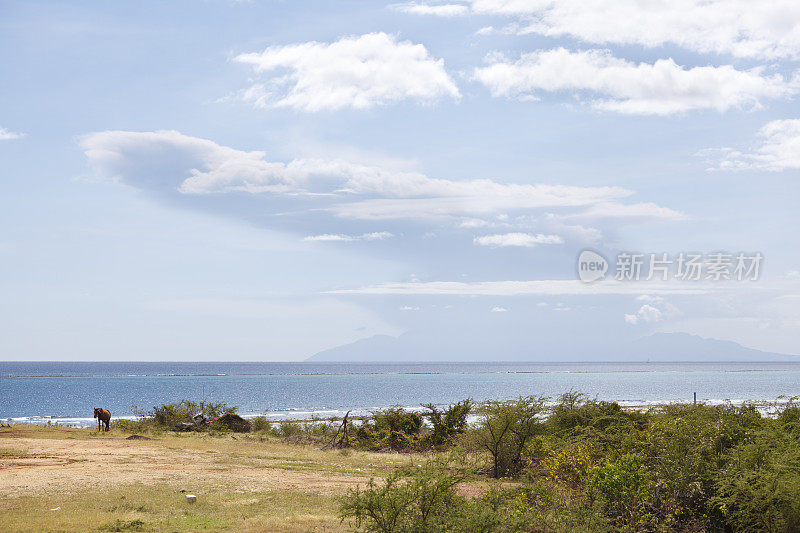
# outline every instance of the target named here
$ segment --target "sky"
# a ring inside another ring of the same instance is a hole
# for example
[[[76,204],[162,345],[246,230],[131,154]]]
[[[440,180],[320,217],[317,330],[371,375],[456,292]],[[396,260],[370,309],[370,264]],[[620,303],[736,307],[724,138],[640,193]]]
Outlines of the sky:
[[[800,354],[800,112],[800,4],[790,0],[685,0],[666,2],[547,0],[466,0],[447,2],[223,0],[160,2],[48,2],[32,0],[0,2],[0,360],[211,360],[299,361],[326,349],[378,335],[458,336],[461,330],[484,335],[488,360],[502,360],[510,346],[545,360],[547,347],[590,330],[599,343],[638,338],[658,332],[684,332],[772,352]],[[699,280],[645,280],[651,259],[666,254],[675,270],[679,254],[699,254],[706,269]],[[758,279],[716,279],[706,274],[716,252],[732,258],[760,256]],[[577,279],[578,256],[589,249],[609,262],[606,279],[588,284]],[[615,280],[621,252],[643,258],[641,280]]]

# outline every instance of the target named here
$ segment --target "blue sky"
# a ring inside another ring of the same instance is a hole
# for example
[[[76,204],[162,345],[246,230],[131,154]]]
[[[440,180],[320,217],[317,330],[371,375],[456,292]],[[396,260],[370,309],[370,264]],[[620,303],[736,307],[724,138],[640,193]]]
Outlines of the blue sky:
[[[612,340],[678,330],[769,351],[800,354],[800,255],[797,236],[800,165],[800,7],[780,0],[760,6],[737,0],[653,4],[645,12],[636,1],[614,2],[585,9],[572,0],[480,0],[428,3],[205,0],[188,2],[4,2],[0,8],[0,342],[0,359],[300,360],[325,349],[374,335],[421,331],[455,336],[463,328],[483,330],[496,348],[486,359],[501,359],[505,346],[526,346],[541,360],[543,347],[586,329]],[[576,256],[587,247],[612,260],[621,251],[660,253],[760,252],[764,258],[759,281],[643,283],[587,285],[576,280]]]

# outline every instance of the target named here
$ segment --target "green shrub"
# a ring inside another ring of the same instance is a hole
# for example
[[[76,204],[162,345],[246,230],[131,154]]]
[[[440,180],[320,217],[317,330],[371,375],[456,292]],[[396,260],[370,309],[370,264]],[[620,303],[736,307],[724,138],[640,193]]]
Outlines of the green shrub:
[[[791,532],[800,531],[800,445],[792,427],[785,424],[785,417],[780,416],[771,427],[760,431],[747,441],[732,449],[728,454],[727,463],[716,476],[715,487],[717,494],[712,500],[723,522],[733,527],[736,531],[751,532],[765,531],[774,532]],[[796,408],[792,407],[788,416],[794,417]]]
[[[302,428],[300,424],[296,422],[288,421],[283,421],[278,424],[277,428],[273,426],[272,431],[276,436],[283,438],[287,438],[296,436],[302,433]]]
[[[111,424],[112,429],[118,430],[127,433],[140,433],[157,431],[161,428],[156,428],[156,427],[152,419],[146,418],[142,418],[134,420],[122,419],[112,419]]]
[[[255,417],[251,419],[252,431],[257,432],[267,432],[272,428],[272,424],[265,416],[261,415]]]
[[[198,414],[201,414],[210,421],[218,417],[227,412],[236,413],[236,407],[230,407],[223,403],[203,402],[196,402],[188,400],[183,400],[176,403],[164,404],[154,407],[151,413],[147,414],[154,419],[155,424],[162,427],[171,428],[180,423],[184,423],[191,422],[193,417]]]
[[[432,427],[432,431],[427,437],[428,443],[434,446],[439,446],[452,443],[453,438],[458,435],[464,433],[467,427],[467,417],[472,409],[473,405],[472,400],[468,399],[461,402],[451,405],[444,411],[440,410],[433,404],[426,404],[422,406],[429,411],[424,416],[428,419]]]
[[[463,499],[456,494],[455,487],[461,481],[460,477],[439,466],[430,463],[423,468],[415,470],[405,470],[392,473],[381,486],[371,479],[365,490],[356,488],[340,501],[340,514],[343,519],[352,519],[357,528],[362,528],[366,531],[387,533],[392,532],[434,532],[447,530],[447,524],[452,521],[454,510]]]
[[[621,518],[623,523],[630,525],[647,513],[647,504],[651,497],[653,485],[652,477],[642,466],[639,457],[633,454],[625,454],[615,461],[607,461],[590,469],[587,486],[591,494],[602,501],[608,514],[615,518]]]
[[[589,400],[584,394],[572,392],[561,395],[557,404],[552,408],[547,420],[548,429],[556,435],[566,438],[578,439],[587,444],[591,443],[602,450],[621,450],[629,447],[637,431],[642,430],[647,422],[647,416],[639,411],[625,411],[615,402]]]
[[[463,476],[454,473],[443,464],[430,462],[421,468],[404,470],[390,475],[382,485],[371,480],[364,490],[357,488],[340,499],[340,515],[343,520],[350,519],[355,527],[364,531],[387,533],[393,532],[416,533],[447,531],[452,533],[495,532],[514,532],[523,531],[538,532],[607,531],[605,520],[585,497],[564,492],[551,486],[536,485],[510,489],[493,488],[470,499],[458,494],[457,485],[463,481]]]
[[[423,425],[423,419],[418,413],[408,412],[399,407],[393,407],[388,409],[372,412],[370,419],[357,426],[352,426],[354,438],[354,444],[365,447],[376,448],[390,448],[394,450],[404,450],[416,448],[421,442],[421,432]]]
[[[489,452],[492,458],[492,473],[495,478],[515,475],[524,467],[523,456],[531,439],[544,431],[544,425],[540,415],[544,412],[545,397],[529,396],[507,401],[488,401],[481,404],[478,410],[480,417],[474,436],[477,446]]]
[[[726,462],[727,453],[763,426],[764,421],[754,407],[746,405],[739,407],[728,405],[713,406],[697,405],[669,405],[659,409],[651,415],[648,428],[636,445],[643,460],[656,477],[664,499],[673,500],[682,508],[689,510],[696,517],[709,516],[711,521],[723,519],[710,503],[716,492],[714,487],[717,474]]]

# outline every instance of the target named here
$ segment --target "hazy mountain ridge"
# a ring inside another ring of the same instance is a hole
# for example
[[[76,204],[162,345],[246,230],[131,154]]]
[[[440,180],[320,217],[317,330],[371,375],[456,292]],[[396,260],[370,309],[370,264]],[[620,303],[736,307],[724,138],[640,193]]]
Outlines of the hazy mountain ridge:
[[[490,350],[483,346],[458,343],[456,339],[446,338],[431,340],[409,332],[395,338],[387,335],[378,335],[322,351],[310,357],[305,361],[316,362],[381,362],[504,361],[630,361],[634,362],[655,361],[735,362],[740,361],[800,361],[800,356],[766,352],[745,347],[735,342],[705,338],[685,333],[657,333],[631,341],[624,341],[615,346],[607,344],[589,348],[566,345],[560,348],[551,346],[546,349],[540,349],[512,346]]]

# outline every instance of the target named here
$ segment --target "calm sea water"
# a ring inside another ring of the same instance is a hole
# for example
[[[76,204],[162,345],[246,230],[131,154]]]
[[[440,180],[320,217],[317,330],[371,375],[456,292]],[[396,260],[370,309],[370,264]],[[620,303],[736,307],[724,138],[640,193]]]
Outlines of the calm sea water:
[[[0,419],[22,422],[54,422],[73,425],[91,425],[93,407],[108,407],[116,417],[132,416],[135,406],[146,409],[159,404],[187,399],[214,401],[236,406],[245,415],[266,414],[274,420],[334,416],[352,408],[356,413],[394,405],[416,407],[423,403],[446,404],[470,397],[476,400],[503,399],[530,394],[554,396],[573,389],[596,397],[633,405],[691,400],[695,391],[699,400],[719,401],[774,400],[779,396],[800,396],[800,363],[454,363],[424,364],[214,363],[136,362],[67,363],[59,362],[0,362]]]

